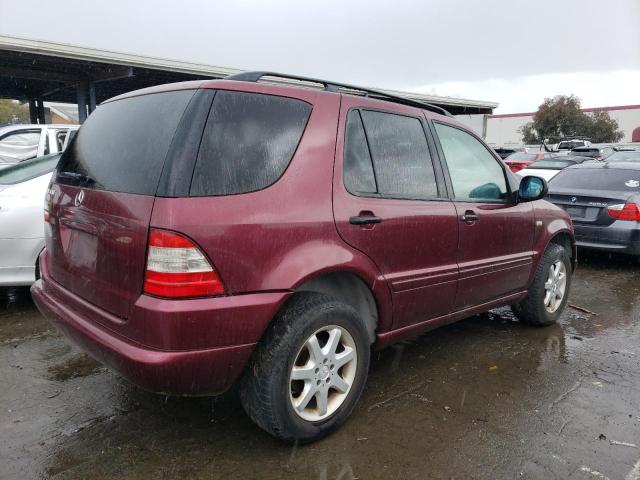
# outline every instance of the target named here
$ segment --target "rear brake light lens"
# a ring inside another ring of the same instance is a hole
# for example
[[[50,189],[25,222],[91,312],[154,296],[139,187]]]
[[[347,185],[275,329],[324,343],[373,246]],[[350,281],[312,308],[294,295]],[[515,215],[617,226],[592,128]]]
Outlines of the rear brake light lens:
[[[165,230],[151,229],[149,236],[147,260],[144,285],[144,293],[156,296],[170,298],[187,298],[213,296],[223,294],[225,290],[222,280],[202,252],[194,242],[181,234]]]
[[[622,220],[636,221],[640,221],[640,206],[634,203],[628,203],[624,204],[611,205],[606,209],[609,216],[615,219]]]

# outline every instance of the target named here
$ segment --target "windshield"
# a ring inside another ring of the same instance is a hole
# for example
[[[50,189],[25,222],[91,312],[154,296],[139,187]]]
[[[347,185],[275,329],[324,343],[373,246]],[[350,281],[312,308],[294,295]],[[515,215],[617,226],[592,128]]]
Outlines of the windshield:
[[[554,188],[579,189],[590,189],[620,191],[628,191],[633,194],[640,183],[640,170],[623,169],[589,168],[569,168],[564,170],[551,180],[553,184]]]
[[[27,160],[17,164],[0,170],[0,185],[10,185],[20,183],[51,172],[54,170],[60,157],[60,154],[54,154]]]
[[[636,161],[640,161],[640,151],[622,151],[614,153],[608,157],[607,156],[606,162],[623,162]]]

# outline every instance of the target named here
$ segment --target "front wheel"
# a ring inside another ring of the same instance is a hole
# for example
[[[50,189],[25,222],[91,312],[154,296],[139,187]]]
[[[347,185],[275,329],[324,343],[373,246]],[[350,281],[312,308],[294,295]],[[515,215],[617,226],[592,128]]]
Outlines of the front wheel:
[[[524,300],[511,307],[514,313],[522,322],[534,325],[549,325],[555,323],[562,313],[567,302],[571,283],[571,264],[569,254],[566,249],[557,244],[550,244],[545,251],[536,270],[533,281]]]
[[[240,391],[240,398],[245,410],[255,423],[272,435],[286,441],[310,442],[325,436],[346,421],[362,392],[368,371],[370,352],[367,333],[364,324],[353,308],[330,296],[308,292],[303,292],[296,295],[285,307],[257,349],[253,359],[243,378]]]

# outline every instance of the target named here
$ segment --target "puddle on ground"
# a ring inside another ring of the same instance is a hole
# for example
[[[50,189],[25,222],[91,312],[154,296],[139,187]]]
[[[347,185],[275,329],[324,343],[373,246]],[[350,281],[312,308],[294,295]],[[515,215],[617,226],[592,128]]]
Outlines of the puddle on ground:
[[[101,368],[101,364],[84,353],[80,353],[73,356],[64,362],[50,367],[48,368],[49,378],[51,380],[63,382],[74,378],[85,377],[97,372]]]

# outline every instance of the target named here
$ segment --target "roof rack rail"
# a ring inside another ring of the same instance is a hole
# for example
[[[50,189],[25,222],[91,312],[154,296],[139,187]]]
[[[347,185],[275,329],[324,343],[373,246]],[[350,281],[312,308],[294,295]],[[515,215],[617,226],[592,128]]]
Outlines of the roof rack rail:
[[[325,91],[340,93],[349,93],[344,91],[362,92],[364,96],[428,110],[453,118],[453,115],[443,108],[429,103],[411,99],[378,90],[346,84],[339,83],[307,77],[284,74],[266,71],[251,71],[230,75],[224,78],[224,80],[242,81],[251,82],[257,82],[264,77],[273,77],[285,80],[290,80],[313,83],[323,85]]]

